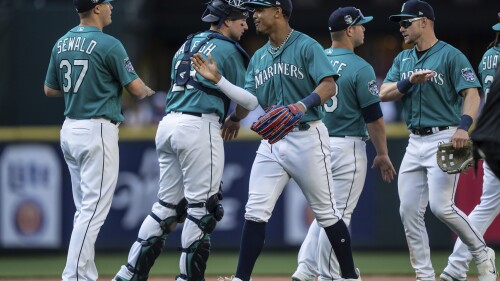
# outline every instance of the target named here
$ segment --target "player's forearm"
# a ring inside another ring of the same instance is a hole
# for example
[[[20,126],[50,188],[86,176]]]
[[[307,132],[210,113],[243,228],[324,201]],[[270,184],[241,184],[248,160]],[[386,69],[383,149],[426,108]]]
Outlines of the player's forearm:
[[[51,88],[46,85],[44,85],[44,91],[46,96],[49,97],[61,97],[63,96],[61,91]]]
[[[137,78],[125,86],[128,92],[133,95],[137,97],[139,100],[152,95],[156,93],[154,91],[146,85],[144,83],[140,78]]]
[[[230,115],[231,120],[235,122],[237,122],[243,119],[248,115],[250,111],[242,106],[238,104],[235,108],[234,112]]]
[[[220,81],[216,84],[223,93],[232,100],[234,101],[248,110],[254,110],[258,105],[258,101],[256,97],[251,93],[242,88],[237,86],[233,84],[223,77],[221,77]]]
[[[476,88],[470,88],[462,91],[461,94],[465,97],[464,102],[462,108],[462,115],[468,115],[474,119],[476,117],[477,113],[480,103],[480,99],[478,91]]]
[[[380,92],[379,96],[381,100],[381,101],[385,102],[386,101],[398,101],[405,95],[400,92],[399,91],[397,87],[397,82],[386,82],[385,84],[384,82],[380,88]]]
[[[377,155],[388,155],[387,141],[385,129],[385,124],[383,119],[382,117],[380,118],[367,124],[368,133],[377,153]]]
[[[327,101],[332,97],[336,95],[337,91],[336,83],[335,82],[333,78],[334,77],[327,77],[323,79],[322,79],[318,86],[315,88],[314,92],[318,94],[320,96],[321,100],[321,104],[323,104]]]

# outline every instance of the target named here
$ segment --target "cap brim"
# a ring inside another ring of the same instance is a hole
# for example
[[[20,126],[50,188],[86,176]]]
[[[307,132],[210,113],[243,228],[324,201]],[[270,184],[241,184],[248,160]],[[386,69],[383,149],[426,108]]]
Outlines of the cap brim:
[[[273,5],[267,1],[252,1],[250,2],[245,2],[243,5],[246,7],[254,8],[257,7],[273,7]]]
[[[373,16],[367,16],[365,17],[357,23],[356,24],[360,25],[365,24],[373,20]]]
[[[500,31],[500,23],[498,23],[493,26],[492,27],[493,30],[496,31]]]
[[[205,16],[202,19],[203,22],[214,23],[212,22],[217,22],[219,19],[219,17],[212,14],[209,14]]]
[[[395,15],[392,15],[388,18],[392,21],[395,22],[399,22],[403,19],[402,18],[408,19],[409,18],[414,18],[418,17],[418,16],[410,14],[399,14]]]
[[[112,0],[107,0],[103,1],[103,3],[106,3],[114,1]]]

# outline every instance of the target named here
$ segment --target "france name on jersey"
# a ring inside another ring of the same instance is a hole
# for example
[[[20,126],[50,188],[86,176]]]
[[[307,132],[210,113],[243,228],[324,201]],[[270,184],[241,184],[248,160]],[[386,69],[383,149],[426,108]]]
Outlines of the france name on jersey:
[[[456,126],[459,124],[463,99],[459,92],[465,89],[472,88],[479,88],[480,84],[469,62],[463,53],[452,46],[442,41],[439,41],[418,59],[416,53],[416,48],[402,51],[398,55],[394,60],[393,64],[383,82],[396,82],[410,77],[414,72],[422,70],[431,70],[435,72],[435,76],[428,81],[422,84],[415,84],[402,98],[404,113],[408,128],[436,127],[437,126]]]
[[[307,96],[316,88],[323,78],[335,75],[335,71],[324,53],[323,49],[319,43],[305,34],[294,30],[287,42],[273,56],[269,51],[269,42],[255,52],[251,59],[246,74],[245,89],[257,96],[260,106],[264,108],[274,105],[287,105],[295,103]],[[321,106],[316,107],[308,110],[301,121],[305,122],[323,119],[324,112]]]
[[[123,86],[127,85],[138,77],[122,44],[116,38],[104,33],[95,26],[76,26],[57,41],[53,48],[45,82],[51,88],[60,90],[64,93],[65,107],[64,116],[75,119],[89,119],[93,117],[101,117],[120,122],[124,120],[121,113],[122,93]]]
[[[368,137],[366,125],[363,118],[362,109],[375,103],[380,102],[379,92],[373,67],[360,57],[350,50],[341,48],[329,48],[324,51],[339,77],[337,81],[338,89],[337,94],[324,104],[326,115],[323,120],[328,129],[330,136],[336,136],[340,137],[347,136]]]
[[[167,95],[166,108],[166,112],[175,111],[184,112],[214,113],[218,114],[222,119],[227,112],[225,112],[223,100],[216,96],[205,93],[188,85],[186,87],[175,85],[175,78],[179,64],[185,54],[183,53],[185,42],[179,49],[174,56],[172,63],[171,72],[172,86]],[[206,58],[210,54],[217,63],[219,71],[229,82],[243,88],[245,76],[245,63],[242,55],[232,42],[215,38],[213,38],[200,47],[198,52]],[[204,78],[194,70],[194,66],[191,64],[190,76],[207,88],[218,89],[211,81]],[[204,40],[211,31],[207,31],[198,34],[193,38],[190,51],[197,47],[200,42]]]
[[[489,92],[498,66],[500,55],[500,47],[494,46],[486,51],[478,67],[478,71],[481,81],[485,98],[487,98]]]

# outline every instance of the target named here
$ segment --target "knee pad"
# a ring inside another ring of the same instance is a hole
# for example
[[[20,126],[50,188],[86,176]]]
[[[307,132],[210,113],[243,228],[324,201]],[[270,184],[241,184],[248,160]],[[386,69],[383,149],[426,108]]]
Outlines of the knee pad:
[[[174,230],[177,223],[183,223],[187,215],[187,202],[184,197],[177,205],[175,205],[161,201],[158,202],[165,207],[176,210],[176,215],[162,220],[155,214],[151,211],[150,216],[157,221],[162,231],[161,236],[155,236],[144,240],[139,238],[136,240],[141,244],[141,248],[135,267],[127,264],[127,268],[134,274],[131,281],[140,281],[148,279],[149,272],[153,265],[156,259],[161,253],[164,247],[167,236]]]
[[[220,201],[223,197],[221,192],[218,192],[212,196],[207,200],[206,207],[207,211],[212,214],[216,220],[216,221],[220,221],[224,215],[224,211],[223,207],[220,203]]]
[[[186,249],[181,250],[186,253],[186,266],[187,276],[185,276],[188,281],[203,281],[205,280],[204,276],[208,259],[210,252],[210,235],[206,234],[203,238],[194,242]]]

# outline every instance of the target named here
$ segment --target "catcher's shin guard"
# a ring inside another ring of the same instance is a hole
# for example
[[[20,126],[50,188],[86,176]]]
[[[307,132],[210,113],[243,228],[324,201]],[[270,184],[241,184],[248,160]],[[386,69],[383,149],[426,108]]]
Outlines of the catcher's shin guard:
[[[165,207],[176,210],[176,215],[162,220],[152,212],[150,214],[151,217],[158,222],[163,232],[161,236],[155,236],[144,240],[139,238],[137,240],[141,245],[140,253],[135,266],[127,265],[128,270],[132,272],[133,274],[131,281],[142,281],[148,279],[149,272],[158,256],[159,256],[163,249],[167,236],[174,230],[177,223],[183,223],[187,215],[187,200],[184,198],[176,205],[160,201],[160,204]]]
[[[187,276],[179,275],[183,278],[189,281],[203,281],[205,280],[204,276],[208,259],[210,252],[210,245],[211,247],[210,238],[210,234],[205,234],[203,238],[194,242],[187,248],[181,250],[186,253],[186,264]]]
[[[188,208],[200,208],[205,207],[209,213],[198,219],[190,215],[186,217],[195,223],[199,227],[203,234],[202,238],[193,242],[188,248],[183,248],[180,250],[186,253],[186,266],[187,276],[180,275],[181,277],[190,281],[203,281],[205,280],[204,276],[207,262],[209,257],[211,244],[210,241],[210,236],[216,226],[217,222],[221,220],[224,214],[224,210],[221,204],[219,203],[222,198],[222,193],[219,192],[208,199],[206,203],[200,203],[188,204]]]

